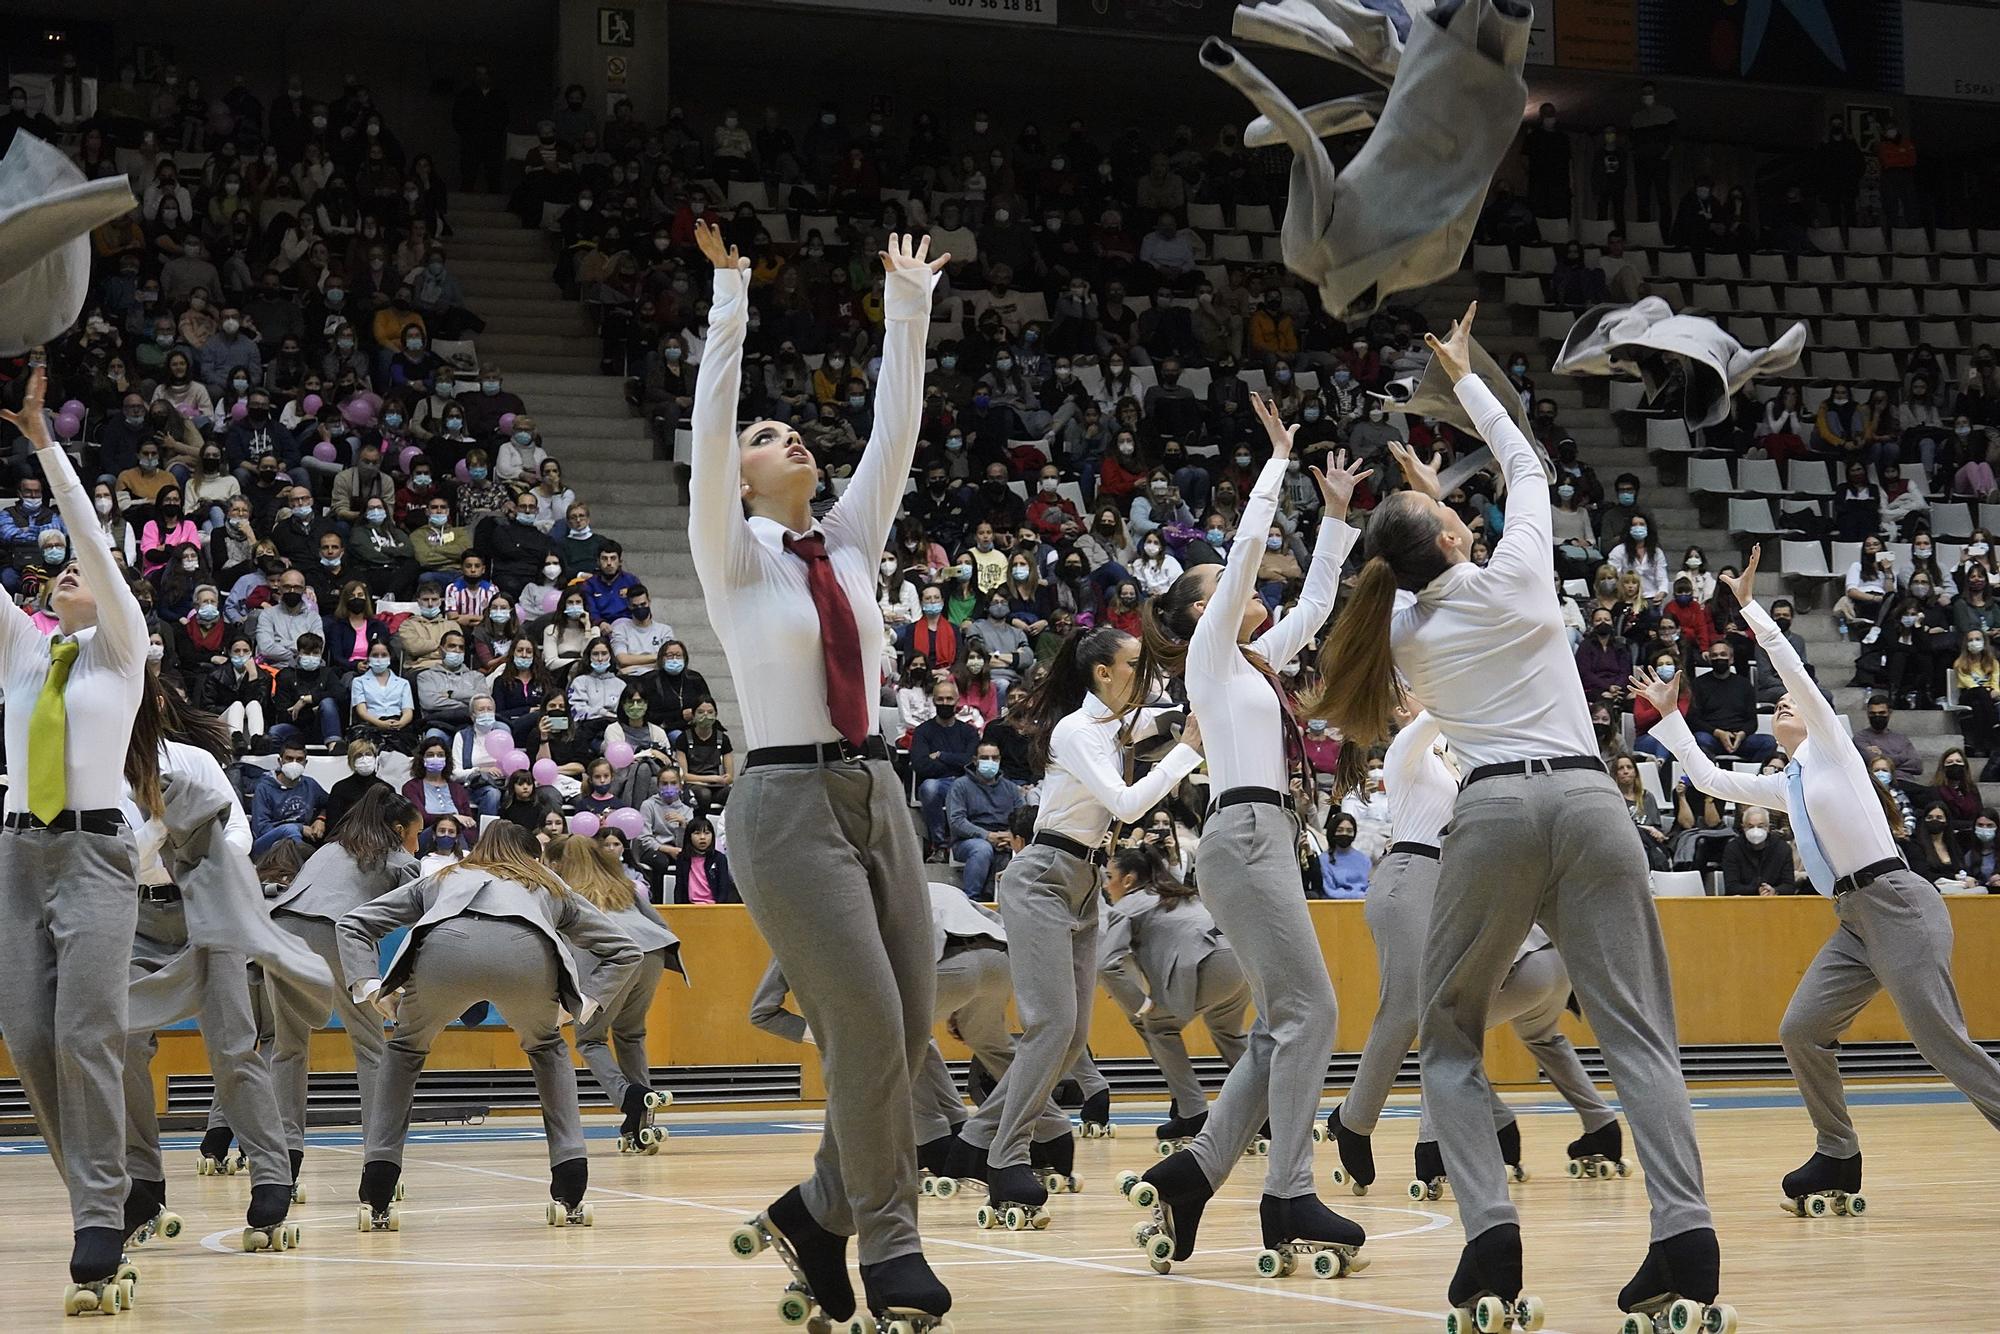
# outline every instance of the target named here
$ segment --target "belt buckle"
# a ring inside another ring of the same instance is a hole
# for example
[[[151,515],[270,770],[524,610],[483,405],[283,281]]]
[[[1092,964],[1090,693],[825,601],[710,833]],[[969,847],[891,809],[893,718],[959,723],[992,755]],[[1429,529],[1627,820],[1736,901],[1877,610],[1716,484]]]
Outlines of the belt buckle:
[[[837,756],[840,761],[851,761],[865,758],[865,751],[863,747],[858,747],[843,737],[834,743],[837,749]]]

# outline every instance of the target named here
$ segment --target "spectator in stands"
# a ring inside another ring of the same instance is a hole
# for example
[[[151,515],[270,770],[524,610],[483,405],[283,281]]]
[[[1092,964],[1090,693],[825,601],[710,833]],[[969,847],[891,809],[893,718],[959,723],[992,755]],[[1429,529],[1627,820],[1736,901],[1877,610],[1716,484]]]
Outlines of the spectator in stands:
[[[273,702],[272,675],[256,663],[253,647],[248,637],[238,634],[229,639],[226,660],[209,670],[199,697],[202,707],[219,716],[231,732],[236,751],[241,754],[258,745],[265,733]]]
[[[1908,738],[1891,728],[1892,710],[1889,697],[1878,693],[1870,697],[1866,707],[1867,729],[1855,733],[1853,738],[1858,749],[1866,756],[1872,751],[1879,752],[1893,762],[1895,773],[1902,779],[1913,782],[1921,780],[1923,769],[1915,748]]]
[[[1616,635],[1613,615],[1608,609],[1597,607],[1590,612],[1589,630],[1575,654],[1580,679],[1586,696],[1594,700],[1618,701],[1623,699],[1632,673],[1632,652],[1630,644]]]
[[[1537,218],[1568,219],[1572,213],[1572,172],[1570,135],[1560,128],[1557,110],[1552,103],[1543,103],[1537,119],[1526,132],[1523,143],[1523,155],[1527,166],[1528,189],[1527,200]]]
[[[2000,499],[2000,482],[1996,482],[1995,475],[1988,456],[1990,451],[1989,438],[1984,430],[1975,431],[1968,417],[1961,415],[1954,422],[1952,431],[1957,443],[1957,454],[1966,460],[1954,475],[1949,489],[1954,499],[1984,502]]]
[[[1887,792],[1899,811],[1901,829],[1908,830],[1915,826],[1915,799],[1923,794],[1915,785],[1915,780],[1907,780],[1898,775],[1894,761],[1877,750],[1871,748],[1865,752],[1870,776]]]
[[[1884,531],[1908,539],[1920,516],[1928,514],[1930,502],[1923,490],[1912,485],[1901,476],[1900,465],[1890,461],[1878,467],[1882,500],[1880,513]]]
[[[435,825],[439,818],[449,816],[465,821],[473,820],[473,806],[468,791],[451,776],[451,763],[448,742],[433,736],[422,743],[414,772],[402,789],[402,794],[422,815],[427,829]]]
[[[415,688],[418,707],[428,735],[449,735],[470,725],[473,702],[488,691],[486,678],[469,659],[464,631],[454,625],[444,632],[440,642],[438,664],[418,670]]]
[[[1618,755],[1609,762],[1610,774],[1626,803],[1633,822],[1640,833],[1650,868],[1656,870],[1670,869],[1671,860],[1667,845],[1669,823],[1662,814],[1657,802],[1643,783],[1635,759],[1628,755]],[[1644,695],[1635,695],[1635,704],[1645,705]]]
[[[281,749],[279,768],[259,781],[251,804],[250,819],[253,841],[252,854],[259,857],[279,842],[289,841],[315,847],[325,836],[327,825],[325,813],[328,795],[315,780],[305,776],[305,752],[302,744],[290,742]]]
[[[972,767],[951,784],[946,801],[946,822],[956,860],[964,867],[961,886],[969,899],[991,901],[993,877],[1009,858],[1008,819],[1026,801],[1019,786],[1001,776],[1001,750],[997,744],[980,742]]]
[[[1755,692],[1749,680],[1734,671],[1734,647],[1725,639],[1717,639],[1707,650],[1708,673],[1694,680],[1688,722],[1700,747],[1712,758],[1729,757],[1760,763],[1777,751],[1774,737],[1757,732],[1758,720]]]
[[[303,631],[283,647],[287,663],[277,670],[270,707],[270,733],[277,741],[308,740],[337,749],[342,741],[344,695],[335,672],[326,660],[324,640],[317,631]],[[257,634],[261,643],[265,637],[265,628],[274,618],[276,610],[268,607],[260,615]]]
[[[1356,846],[1358,826],[1352,813],[1336,810],[1326,823],[1327,850],[1318,854],[1318,893],[1308,893],[1308,897],[1348,900],[1365,898],[1373,863],[1369,853]]]
[[[1604,559],[1591,528],[1591,517],[1582,488],[1574,478],[1563,476],[1555,486],[1556,505],[1552,513],[1552,535],[1556,544],[1556,556],[1560,572],[1567,576],[1577,577],[1595,569]]]
[[[1931,708],[1939,695],[1942,671],[1954,655],[1955,640],[1945,608],[1931,599],[1928,578],[1912,580],[1909,593],[1896,602],[1884,623],[1882,634],[1874,649],[1883,656],[1884,678],[1891,700],[1900,700],[1906,708]],[[1920,588],[1925,596],[1916,596]]]
[[[946,616],[946,601],[944,589],[936,584],[924,586],[919,596],[919,618],[898,630],[897,649],[903,656],[917,655],[933,663],[954,663],[959,657],[958,630]]]
[[[1782,836],[1774,836],[1769,812],[1760,807],[1739,807],[1736,834],[1722,853],[1723,894],[1728,895],[1750,895],[1767,897],[1797,892],[1790,842]]]
[[[1836,619],[1846,626],[1875,624],[1881,621],[1897,588],[1894,555],[1888,550],[1877,532],[1871,530],[1861,540],[1861,548],[1856,561],[1850,565],[1845,578],[1845,594],[1835,608]]]
[[[1611,220],[1618,231],[1623,231],[1626,219],[1625,204],[1630,172],[1629,152],[1616,127],[1607,125],[1602,132],[1600,145],[1593,154],[1591,169],[1592,193],[1598,221]]]
[[[1917,149],[1894,120],[1884,122],[1875,150],[1879,171],[1878,183],[1881,196],[1883,221],[1892,227],[1920,227],[1924,225],[1923,212],[1916,186]]]
[[[1621,574],[1630,571],[1640,574],[1642,596],[1647,602],[1656,605],[1666,597],[1669,587],[1665,557],[1648,516],[1635,510],[1627,522],[1618,542],[1609,549],[1609,563]]]
[[[720,810],[725,804],[734,777],[733,744],[718,719],[716,704],[711,698],[697,702],[691,726],[681,736],[676,761],[699,811]]]
[[[1628,536],[1631,520],[1639,515],[1638,504],[1641,483],[1636,474],[1627,472],[1619,475],[1613,483],[1612,502],[1600,513],[1598,521],[1599,545],[1601,549],[1609,551],[1625,542]]]
[[[1855,460],[1846,466],[1844,484],[1836,493],[1832,507],[1836,540],[1844,541],[1863,540],[1880,532],[1883,524],[1883,493],[1869,481],[1865,465]]]
[[[622,568],[622,545],[611,539],[605,539],[598,554],[595,572],[579,586],[593,621],[611,623],[628,615],[630,598],[642,591],[643,587],[635,577]]]
[[[1672,161],[1678,135],[1677,115],[1671,107],[1660,102],[1655,85],[1649,81],[1641,85],[1639,108],[1632,113],[1629,124],[1638,214],[1640,221],[1652,221],[1656,215],[1663,221],[1667,218],[1672,197]]]
[[[918,797],[924,816],[931,860],[941,860],[952,844],[945,806],[952,784],[974,762],[984,722],[976,713],[960,708],[958,686],[949,673],[940,672],[930,684],[931,716],[916,725],[909,746],[911,767],[918,780]]]
[[[511,521],[504,515],[497,517],[482,530],[475,528],[475,545],[488,558],[494,581],[500,589],[518,597],[527,596],[529,583],[540,571],[548,584],[568,576],[557,559],[555,576],[546,576],[545,568],[552,553],[550,542],[536,525],[539,510],[531,493],[503,502],[511,515]]]
[[[1675,577],[1673,597],[1662,607],[1663,614],[1671,614],[1694,651],[1705,654],[1709,648],[1723,633],[1712,618],[1708,605],[1695,598],[1693,581],[1683,575]]]
[[[444,495],[431,494],[421,501],[421,515],[409,540],[420,579],[426,581],[450,579],[470,550],[471,534],[462,527],[452,526],[451,501]],[[478,557],[484,571],[484,558]]]
[[[1609,235],[1598,262],[1609,299],[1620,304],[1634,303],[1649,293],[1645,275],[1626,251],[1626,238],[1623,230],[1614,230]]]
[[[1674,648],[1658,648],[1644,657],[1661,681],[1675,684],[1678,711],[1685,717],[1691,714],[1692,702],[1689,686],[1693,674],[1685,670],[1682,655]],[[1663,744],[1650,736],[1650,732],[1661,716],[1648,699],[1642,694],[1634,696],[1633,707],[1635,735],[1634,750],[1664,761],[1671,761],[1671,753]]]
[[[618,674],[629,679],[645,678],[656,670],[662,649],[673,640],[672,627],[654,617],[650,592],[635,580],[625,590],[625,616],[614,619],[609,629],[609,642]]]
[[[685,826],[683,850],[674,870],[674,902],[680,904],[708,904],[741,903],[740,896],[734,887],[727,857],[716,844],[714,826],[706,816],[696,816]]]
[[[1803,409],[1799,388],[1795,385],[1785,385],[1766,407],[1757,431],[1757,441],[1769,457],[1781,463],[1804,457],[1811,451],[1805,440],[1808,432],[1817,433],[1817,421],[1809,423]]]
[[[1911,869],[1933,883],[1944,880],[1961,881],[1964,849],[1955,830],[1951,810],[1941,801],[1933,801],[1924,808],[1921,820],[1903,846]],[[1969,830],[1979,811],[1976,790],[1972,811],[1960,828]]]
[[[1962,724],[1967,746],[1971,753],[1982,757],[1994,755],[1996,743],[1995,725],[2000,725],[2000,710],[1996,710],[1996,694],[2000,694],[2000,657],[1987,630],[1982,626],[1963,630],[1958,654],[1951,668],[1957,688],[1958,704],[1968,711]]]
[[[1849,387],[1836,384],[1816,415],[1815,430],[1818,447],[1843,459],[1862,458],[1866,443],[1866,419],[1860,407],[1853,402]]]
[[[353,678],[350,688],[350,707],[354,732],[385,749],[398,749],[407,744],[407,735],[415,721],[415,704],[409,681],[392,670],[392,658],[388,645],[371,643],[367,658],[367,670]]]
[[[1983,885],[1989,893],[2000,891],[2000,844],[1996,844],[1996,833],[2000,833],[2000,819],[1991,808],[1980,812],[1973,829],[1974,840],[1966,852],[1961,864],[1962,875],[1969,884]]]
[[[1983,805],[1978,785],[1972,777],[1966,750],[1959,746],[1950,746],[1941,754],[1937,767],[1928,781],[1929,792],[1951,812],[1954,823],[1961,827],[1969,826]]]

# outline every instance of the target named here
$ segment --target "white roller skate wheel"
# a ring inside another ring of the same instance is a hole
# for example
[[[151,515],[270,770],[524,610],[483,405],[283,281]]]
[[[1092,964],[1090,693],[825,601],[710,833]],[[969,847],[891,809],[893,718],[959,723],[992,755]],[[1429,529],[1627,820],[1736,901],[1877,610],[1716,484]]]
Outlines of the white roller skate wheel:
[[[1326,1142],[1328,1137],[1323,1126],[1317,1124],[1312,1127],[1312,1139],[1315,1144],[1321,1144]]]
[[[1514,1324],[1516,1329],[1526,1331],[1530,1334],[1543,1328],[1546,1320],[1546,1310],[1544,1301],[1538,1295],[1521,1297],[1516,1303],[1514,1315]]]
[[[730,1253],[740,1259],[749,1259],[760,1253],[766,1245],[762,1232],[754,1223],[747,1223],[734,1229],[729,1235],[728,1242]]]
[[[1704,1311],[1702,1325],[1703,1334],[1736,1334],[1738,1320],[1735,1308],[1727,1304],[1718,1303],[1710,1306]]]
[[[997,1217],[995,1212],[990,1206],[980,1205],[974,1217],[977,1225],[981,1230],[989,1230],[996,1225]]]
[[[197,1169],[197,1175],[203,1177],[211,1175],[213,1171],[213,1165],[211,1160],[204,1157],[198,1160]]]
[[[1004,1212],[1003,1219],[1006,1229],[1010,1231],[1020,1231],[1027,1227],[1029,1216],[1025,1211],[1018,1207],[1009,1207]]]
[[[782,1323],[788,1326],[797,1326],[807,1323],[812,1313],[812,1304],[802,1293],[788,1291],[778,1304],[778,1316]]]
[[[259,1251],[265,1249],[267,1241],[266,1233],[259,1229],[246,1227],[242,1232],[241,1241],[241,1248],[245,1253]]]
[[[675,1095],[669,1090],[656,1090],[646,1093],[644,1100],[644,1105],[647,1109],[652,1110],[672,1105]]]
[[[550,1226],[558,1226],[563,1220],[563,1210],[559,1204],[552,1200],[545,1205],[545,1222]]]
[[[1170,1142],[1166,1141],[1158,1141],[1156,1144],[1156,1152],[1157,1156],[1164,1158],[1171,1155],[1174,1150]]]
[[[1259,1251],[1255,1259],[1255,1270],[1261,1278],[1277,1278],[1283,1270],[1283,1258],[1276,1250],[1267,1248]]]
[[[1478,1298],[1473,1309],[1475,1329],[1481,1334],[1498,1334],[1506,1329],[1507,1309],[1504,1299],[1491,1295],[1486,1295]]]
[[[1633,1170],[1633,1165],[1629,1160],[1621,1158],[1615,1164],[1616,1174],[1621,1177],[1630,1176]]]
[[[172,1240],[180,1235],[184,1227],[182,1218],[175,1213],[163,1211],[156,1221],[156,1229],[161,1236]]]
[[[1126,1197],[1136,1206],[1142,1208],[1151,1208],[1157,1204],[1159,1197],[1158,1188],[1151,1183],[1142,1180],[1134,1184],[1128,1192]]]
[[[956,1178],[944,1177],[936,1180],[934,1184],[935,1195],[939,1198],[951,1198],[959,1192],[959,1183]]]
[[[919,1192],[920,1196],[926,1197],[930,1197],[934,1195],[934,1183],[933,1179],[927,1177],[920,1179]]]
[[[401,1211],[393,1204],[387,1210],[389,1230],[400,1232]]]
[[[1153,1265],[1157,1272],[1167,1272],[1162,1266],[1171,1263],[1174,1248],[1172,1240],[1163,1234],[1154,1236],[1147,1244],[1147,1252],[1149,1260]]]
[[[1409,1198],[1417,1202],[1423,1202],[1427,1197],[1429,1188],[1427,1183],[1420,1180],[1410,1181],[1407,1191]]]
[[[399,1179],[394,1187],[393,1196],[393,1200],[398,1203],[403,1202],[406,1198],[407,1189],[405,1183]]]
[[[1580,1160],[1572,1159],[1568,1162],[1566,1169],[1569,1176],[1573,1179],[1581,1179],[1584,1175],[1584,1165]]]
[[[365,1233],[370,1230],[372,1218],[370,1209],[365,1204],[358,1207],[357,1218],[357,1231]]]
[[[1681,1298],[1672,1302],[1666,1311],[1668,1328],[1675,1334],[1694,1334],[1702,1328],[1704,1308],[1702,1303],[1689,1299]]]
[[[307,1202],[307,1194],[306,1189],[303,1184],[298,1183],[294,1183],[292,1191],[292,1199],[293,1203],[303,1203]]]
[[[1445,1328],[1448,1334],[1474,1334],[1473,1313],[1469,1309],[1460,1307],[1449,1311],[1445,1318]]]
[[[1849,1195],[1847,1202],[1847,1211],[1850,1216],[1859,1216],[1865,1213],[1867,1209],[1867,1203],[1865,1197],[1859,1194]]]
[[[1342,1167],[1336,1167],[1331,1170],[1330,1178],[1334,1185],[1347,1185],[1350,1178]]]
[[[1032,1216],[1031,1225],[1034,1230],[1047,1230],[1052,1222],[1052,1216],[1046,1213],[1040,1213]]]
[[[1321,1251],[1314,1254],[1311,1261],[1313,1274],[1317,1278],[1324,1280],[1340,1277],[1343,1272],[1341,1257],[1334,1251]]]
[[[581,1207],[579,1214],[581,1225],[585,1227],[594,1227],[594,1204],[586,1202]]]
[[[1621,1325],[1620,1334],[1653,1334],[1653,1327],[1651,1322],[1648,1318],[1636,1313],[1631,1313],[1626,1315]]]
[[[1824,1218],[1831,1210],[1831,1204],[1825,1196],[1820,1194],[1815,1194],[1807,1197],[1805,1202],[1807,1215],[1814,1218]]]
[[[1117,1174],[1114,1180],[1115,1187],[1121,1195],[1129,1196],[1132,1188],[1141,1178],[1136,1174],[1129,1171],[1125,1171]]]
[[[289,1229],[292,1249],[297,1249],[303,1245],[303,1226],[298,1224],[292,1224]]]

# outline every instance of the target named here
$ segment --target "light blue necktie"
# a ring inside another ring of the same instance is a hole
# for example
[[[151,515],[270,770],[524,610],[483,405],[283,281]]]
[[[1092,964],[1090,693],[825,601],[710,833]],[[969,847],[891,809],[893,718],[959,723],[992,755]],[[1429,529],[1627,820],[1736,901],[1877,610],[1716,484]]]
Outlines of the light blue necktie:
[[[1794,759],[1787,766],[1784,772],[1793,820],[1793,833],[1809,878],[1818,892],[1828,897],[1833,897],[1837,879],[1813,828],[1805,803],[1801,765]]]

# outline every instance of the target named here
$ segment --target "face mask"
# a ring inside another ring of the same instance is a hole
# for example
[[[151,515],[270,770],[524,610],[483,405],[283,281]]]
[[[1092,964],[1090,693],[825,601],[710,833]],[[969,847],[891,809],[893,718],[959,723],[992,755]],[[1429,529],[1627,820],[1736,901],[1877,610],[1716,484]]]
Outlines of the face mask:
[[[441,658],[446,669],[455,671],[463,667],[465,660],[464,652],[444,652]]]
[[[296,781],[304,775],[304,764],[297,761],[286,761],[280,767],[280,771],[285,778],[292,781]]]
[[[426,756],[423,762],[425,771],[430,774],[437,774],[442,773],[446,765],[446,759],[440,756]]]
[[[196,607],[196,616],[203,624],[213,624],[220,618],[220,608],[213,604],[204,604]]]
[[[1957,437],[1963,439],[1969,437],[1972,429],[1968,426],[1954,426],[1954,433]]]
[[[1331,845],[1338,849],[1346,849],[1351,847],[1355,840],[1355,834],[1348,832],[1336,832],[1331,837]]]
[[[534,657],[530,654],[515,654],[512,660],[515,668],[524,671],[529,670],[534,664]]]
[[[387,521],[386,511],[378,509],[369,509],[366,514],[366,521],[372,525],[379,525]]]
[[[390,660],[386,658],[370,658],[369,663],[371,672],[379,676],[388,675],[390,668]]]
[[[1023,580],[1027,579],[1031,571],[1030,567],[1026,565],[1017,565],[1012,567],[1012,577],[1016,580]]]
[[[1206,531],[1206,539],[1214,546],[1219,548],[1227,542],[1227,535],[1225,530],[1218,528],[1211,528]]]
[[[694,721],[699,728],[705,729],[712,728],[716,720],[715,714],[697,714]]]
[[[1660,633],[1660,638],[1663,643],[1670,644],[1676,643],[1680,636],[1678,630],[1667,630]]]
[[[944,608],[942,602],[926,601],[921,604],[922,613],[926,616],[934,617],[942,614]]]
[[[611,664],[609,660],[598,660],[592,659],[589,664],[589,670],[595,674],[604,674],[610,670]]]
[[[463,426],[463,418],[454,416],[446,418],[444,423],[447,431],[454,433],[459,432]]]
[[[1991,843],[1995,840],[1996,832],[1995,828],[1982,826],[1975,829],[1975,836],[1981,843]]]
[[[1759,826],[1745,829],[1743,834],[1746,840],[1752,847],[1761,847],[1766,841],[1769,834],[1768,828]]]
[[[962,451],[964,446],[962,437],[957,435],[953,435],[947,438],[946,447],[949,451],[956,452]]]
[[[1894,779],[1893,771],[1885,770],[1872,771],[1875,779],[1882,787],[1887,788],[1892,786]]]
[[[1672,681],[1675,677],[1677,669],[1674,664],[1669,663],[1660,665],[1656,670],[1659,679],[1663,681]]]
[[[1000,770],[1000,765],[997,760],[987,759],[980,759],[977,764],[977,770],[980,777],[990,780],[998,777]]]

